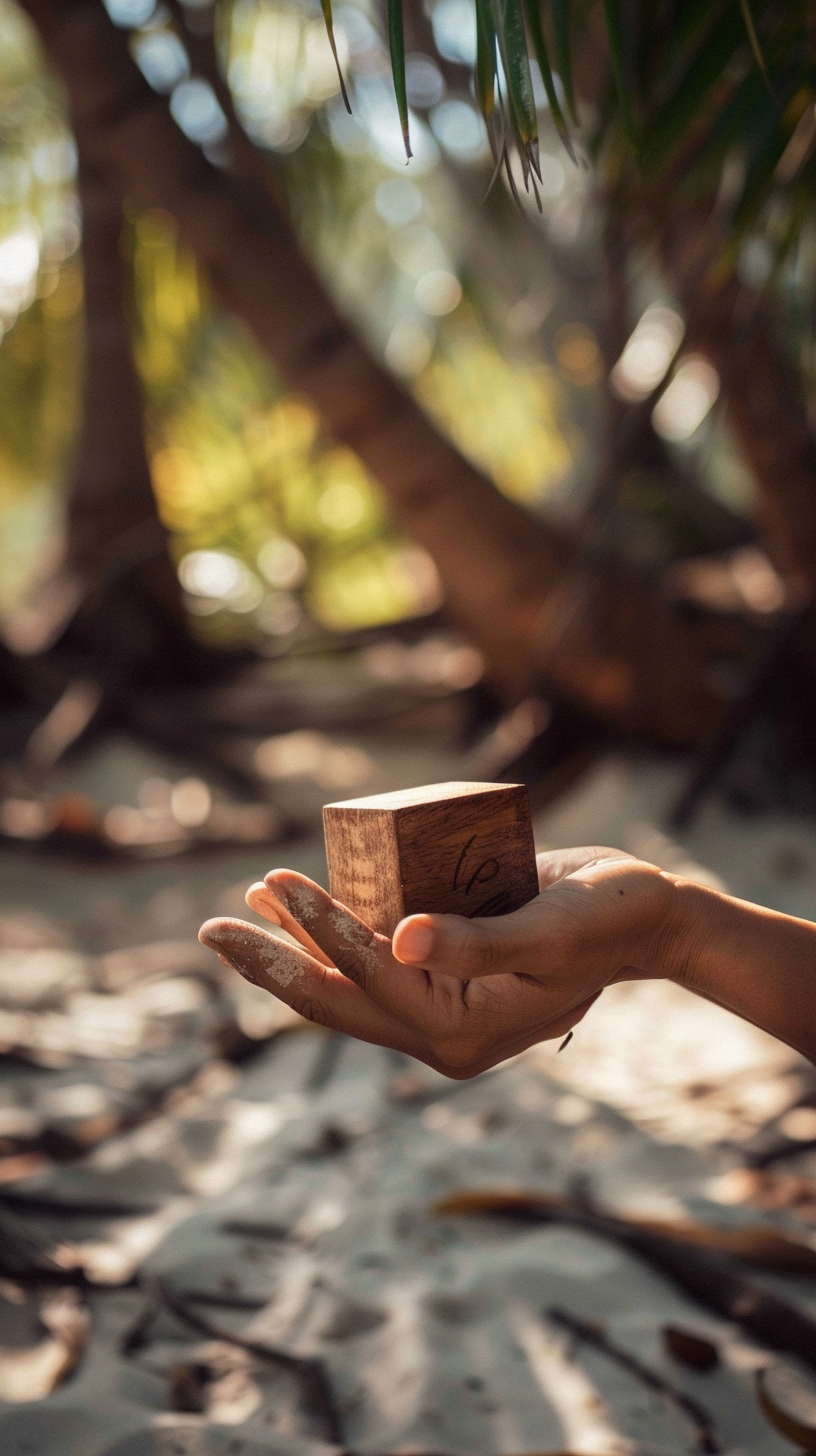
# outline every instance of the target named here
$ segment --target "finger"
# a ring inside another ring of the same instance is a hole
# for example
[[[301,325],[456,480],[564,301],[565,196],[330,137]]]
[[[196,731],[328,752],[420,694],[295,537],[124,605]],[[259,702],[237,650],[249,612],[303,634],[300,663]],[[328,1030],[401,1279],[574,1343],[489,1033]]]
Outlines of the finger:
[[[322,887],[295,871],[280,869],[265,875],[265,886],[305,931],[340,970],[358,985],[364,986],[390,960],[390,943],[347,909],[334,900]]]
[[[265,989],[310,1021],[367,1041],[389,1046],[415,1056],[422,1056],[422,1049],[408,1031],[369,1000],[362,991],[337,970],[318,963],[298,947],[291,946],[261,928],[233,918],[219,918],[206,921],[199,931],[199,940],[214,951],[222,961],[252,983]]]
[[[546,945],[547,916],[540,896],[519,910],[502,916],[468,918],[451,914],[424,914],[407,917],[397,926],[392,939],[393,955],[400,963],[467,980],[487,976],[532,975],[540,969],[546,954],[542,944]]]
[[[273,923],[277,924],[295,939],[311,956],[322,964],[328,966],[333,964],[320,947],[292,914],[284,902],[263,882],[257,882],[248,889],[245,897],[247,905],[257,913]]]
[[[637,870],[639,862],[626,852],[597,847],[584,847],[540,857],[539,870],[545,880],[551,874],[552,880],[539,895],[518,910],[505,915],[467,918],[455,915],[424,914],[407,917],[396,928],[391,943],[395,958],[403,964],[423,967],[424,971],[467,979],[512,974],[543,978],[550,967],[563,973],[576,950],[578,930],[588,927],[590,914],[596,930],[601,930],[597,916],[602,913],[607,919],[605,935],[615,934],[623,905],[607,891],[597,891],[595,900],[575,898],[588,894],[584,884],[592,880],[598,866],[616,876],[621,896],[632,866]],[[626,915],[630,915],[631,898],[626,900]],[[571,902],[567,910],[565,889]]]
[[[464,986],[465,970],[455,965],[455,958],[443,953],[430,972],[394,959],[388,939],[376,933],[317,885],[294,872],[281,870],[266,876],[266,882],[309,926],[309,931],[343,972],[383,1011],[433,1051],[419,1054],[450,1075],[471,1075],[530,1042],[569,1031],[586,996],[586,988],[574,987],[572,998],[547,992],[533,977],[507,973],[506,943],[500,941],[490,975]],[[493,937],[497,925],[517,920],[522,911],[514,915],[475,922],[456,916],[423,916],[416,919],[441,923],[446,932],[454,922],[467,936],[475,925]],[[534,923],[523,927],[529,964],[540,961],[540,930]],[[464,953],[463,960],[475,964],[474,957]]]
[[[536,856],[539,885],[541,891],[576,871],[603,860],[618,860],[636,858],[621,850],[598,846],[584,846],[543,852]]]
[[[402,1021],[408,1018],[418,1029],[427,1026],[431,1004],[425,972],[399,964],[392,955],[390,939],[376,932],[314,882],[291,870],[276,870],[265,877],[267,887],[288,906],[297,919],[308,926],[308,932],[318,943],[334,965],[389,1014]]]

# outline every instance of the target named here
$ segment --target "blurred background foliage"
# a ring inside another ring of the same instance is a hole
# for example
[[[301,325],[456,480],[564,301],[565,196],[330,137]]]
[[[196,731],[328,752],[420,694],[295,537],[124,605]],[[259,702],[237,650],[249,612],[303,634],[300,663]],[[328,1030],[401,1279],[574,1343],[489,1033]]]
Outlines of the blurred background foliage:
[[[0,4],[0,391],[0,504],[3,546],[0,579],[0,611],[9,614],[23,590],[41,551],[46,528],[59,506],[59,490],[76,427],[81,339],[82,276],[77,251],[81,234],[74,188],[76,155],[65,120],[58,86],[46,75],[31,30],[11,3]]]
[[[758,299],[772,288],[811,389],[814,376],[812,187],[816,122],[804,7],[760,6],[755,35],[734,0],[710,8],[684,0],[605,31],[598,6],[554,5],[551,16],[582,24],[590,62],[600,44],[607,73],[570,119],[571,64],[564,26],[529,61],[537,197],[525,191],[524,145],[496,172],[497,143],[478,108],[476,14],[472,0],[439,0],[414,14],[404,76],[413,156],[407,165],[382,14],[369,0],[346,0],[334,14],[339,66],[348,80],[353,110],[346,109],[318,0],[222,0],[215,13],[217,49],[236,113],[250,138],[266,153],[273,185],[283,191],[305,244],[358,331],[457,444],[506,494],[530,508],[577,516],[597,477],[608,391],[631,403],[645,399],[668,377],[651,419],[667,450],[734,511],[751,514],[755,486],[714,406],[721,383],[711,363],[682,351],[683,311],[646,258],[630,253],[625,350],[604,338],[609,304],[604,222],[651,178],[658,211],[686,206],[715,186],[729,222],[727,257]],[[432,610],[440,601],[435,566],[396,528],[382,495],[354,455],[325,437],[311,404],[290,395],[243,325],[217,309],[168,216],[132,214],[124,241],[132,269],[132,325],[147,402],[148,447],[159,510],[168,528],[191,616],[209,637],[250,640],[276,650],[319,625],[337,630],[365,627]],[[81,229],[75,190],[76,155],[58,87],[47,73],[31,27],[12,0],[0,0],[0,618],[10,619],[47,554],[59,515],[75,435],[82,364]],[[169,8],[155,0],[105,0],[114,21],[129,29],[133,53],[153,89],[168,95],[176,123],[217,162],[228,126],[214,89],[192,66]],[[659,461],[634,463],[617,484],[624,553],[646,565],[667,552],[661,535],[668,510]],[[497,96],[514,102],[499,67]],[[187,0],[186,22],[208,8]],[[548,63],[559,54],[566,84]]]
[[[337,75],[319,11],[240,0],[221,12],[225,66],[240,117],[253,139],[274,152],[280,182],[333,287],[370,341],[463,450],[510,495],[535,507],[563,483],[584,446],[566,396],[597,383],[599,353],[591,333],[572,373],[542,359],[534,336],[553,304],[545,285],[524,297],[513,334],[490,266],[479,269],[477,228],[442,174],[445,154],[463,164],[481,195],[492,168],[481,121],[468,95],[448,96],[441,72],[426,58],[416,72],[414,94],[427,104],[415,161],[405,167],[380,37],[363,7],[343,7],[336,31],[344,65],[355,48],[364,61],[355,77],[354,116],[341,107]],[[431,558],[400,536],[379,490],[351,451],[326,440],[311,404],[288,393],[244,326],[214,306],[193,259],[178,244],[171,218],[160,214],[133,215],[123,243],[133,266],[132,320],[138,365],[146,393],[149,453],[160,512],[169,529],[191,615],[208,635],[286,643],[314,621],[335,630],[369,626],[434,609],[440,596]],[[82,294],[75,152],[57,86],[46,73],[32,32],[11,0],[0,0],[0,499],[2,542],[0,613],[9,618],[41,562],[56,522],[75,433],[82,362]],[[172,92],[177,119],[200,140],[209,124],[218,143],[218,103],[202,82],[186,80],[187,62],[163,11],[147,5],[133,48],[152,85]],[[554,153],[553,195],[569,192],[567,166]],[[116,18],[138,20],[138,0],[110,0]]]

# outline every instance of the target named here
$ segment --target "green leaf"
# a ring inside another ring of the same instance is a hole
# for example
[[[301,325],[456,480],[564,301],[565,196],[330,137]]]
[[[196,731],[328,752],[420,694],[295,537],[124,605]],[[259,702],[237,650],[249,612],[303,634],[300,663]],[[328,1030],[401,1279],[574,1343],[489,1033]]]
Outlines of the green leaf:
[[[767,98],[762,79],[752,67],[746,76],[714,118],[705,147],[705,152],[718,150],[723,154],[740,140],[744,140],[750,129],[754,126]]]
[[[688,44],[695,39],[697,33],[704,24],[713,22],[725,8],[731,8],[732,0],[719,0],[719,3],[712,3],[712,0],[685,0],[670,27],[670,36],[672,44],[681,53]]]
[[[742,143],[749,142],[748,164],[741,194],[731,214],[728,245],[718,266],[718,270],[724,277],[737,262],[741,246],[757,221],[772,189],[775,170],[790,138],[791,126],[781,124],[777,105],[767,89],[758,79],[759,97],[740,133]]]
[[[555,39],[555,51],[557,64],[563,86],[568,108],[572,121],[577,125],[578,121],[573,82],[571,50],[571,0],[552,0],[551,4]]]
[[[522,160],[525,166],[532,164],[537,171],[536,149],[538,136],[537,119],[521,0],[500,0],[502,26],[497,28],[505,70],[511,119],[522,153]]]
[[[750,6],[749,0],[740,0],[740,7],[745,27],[754,57],[759,68],[768,85],[770,85],[766,63],[760,44]]]
[[[780,127],[777,114],[771,113],[759,145],[755,149],[749,161],[742,193],[733,212],[732,228],[737,239],[742,239],[753,225],[767,198],[778,163],[786,148],[790,137],[790,130]]]
[[[740,15],[734,7],[730,7],[702,40],[671,96],[649,125],[640,147],[639,160],[644,178],[654,177],[678,146],[687,139],[691,125],[702,114],[705,101],[713,87],[726,75],[729,65],[744,43],[744,31]]]
[[[489,125],[495,107],[496,59],[496,31],[490,0],[475,0],[477,36],[477,48],[475,70],[476,94],[478,104],[485,122]]]
[[[351,115],[351,107],[339,59],[334,32],[331,0],[321,0],[321,6],[330,45],[336,66],[342,95],[347,110]]]
[[[804,180],[804,184],[794,190],[790,200],[790,207],[787,222],[781,237],[776,247],[773,267],[766,286],[769,292],[778,285],[784,266],[795,246],[812,211],[813,187],[812,167],[809,175]]]
[[[564,116],[559,102],[542,27],[538,0],[525,0],[525,8],[529,30],[550,107],[552,117],[563,143],[571,157],[575,160],[573,148]]]
[[[765,127],[768,93],[761,76],[753,65],[743,80],[713,117],[710,127],[695,150],[695,161],[690,175],[703,177],[705,186],[717,186],[714,174],[722,165],[729,153],[738,148],[741,156],[755,145],[757,134]],[[681,193],[685,185],[685,180],[680,185]]]
[[[764,104],[772,101],[757,68],[752,66],[745,80],[717,117],[699,149],[695,150],[694,165],[688,167],[672,192],[668,206],[682,208],[715,194],[723,176],[723,162],[737,150],[737,154],[757,153],[766,132]]]
[[[404,33],[403,24],[402,0],[388,0],[387,9],[388,33],[392,72],[402,134],[407,158],[412,156],[409,131],[409,119],[406,82]]]
[[[743,146],[755,128],[757,117],[768,98],[768,93],[761,76],[755,67],[751,67],[746,77],[716,116],[706,136],[695,153],[694,163],[673,191],[672,206],[683,206],[718,188],[723,162],[735,146]]]
[[[604,0],[604,8],[607,32],[610,46],[612,69],[622,123],[632,146],[637,148],[637,138],[631,110],[624,59],[622,34],[620,24],[619,5],[621,0]]]

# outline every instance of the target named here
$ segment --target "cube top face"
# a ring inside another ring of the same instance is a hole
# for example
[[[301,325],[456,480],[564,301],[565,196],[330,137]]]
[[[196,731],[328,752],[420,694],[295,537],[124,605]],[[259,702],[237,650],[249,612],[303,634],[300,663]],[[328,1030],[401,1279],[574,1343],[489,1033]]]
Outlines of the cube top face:
[[[381,933],[390,935],[403,916],[424,912],[487,916],[515,910],[539,893],[528,795],[524,785],[449,783],[326,805],[324,816],[331,893]]]
[[[329,810],[340,809],[362,810],[368,812],[383,811],[394,812],[421,805],[433,805],[454,798],[467,798],[480,793],[504,794],[509,790],[525,789],[523,785],[514,785],[465,781],[451,781],[443,783],[412,788],[337,802],[324,807]]]

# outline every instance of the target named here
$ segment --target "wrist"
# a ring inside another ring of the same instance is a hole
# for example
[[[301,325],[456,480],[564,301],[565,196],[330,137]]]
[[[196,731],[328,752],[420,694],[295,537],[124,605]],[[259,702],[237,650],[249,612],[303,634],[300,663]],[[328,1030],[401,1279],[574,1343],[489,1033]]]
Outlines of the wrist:
[[[757,1025],[816,1062],[816,925],[724,894],[706,886],[657,870],[663,885],[662,899],[653,902],[658,910],[644,968],[632,973],[668,979]]]
[[[666,979],[689,985],[694,981],[705,937],[703,932],[704,906],[700,903],[698,893],[706,889],[643,861],[630,861],[627,891],[630,897],[625,931],[617,945],[618,967],[611,979],[615,981],[638,979]],[[616,893],[623,895],[625,890],[619,885]]]
[[[720,901],[723,897],[709,887],[663,871],[661,877],[671,888],[667,897],[666,912],[655,954],[655,975],[673,982],[698,993],[702,993],[706,977],[705,973],[706,953],[711,941],[711,925],[712,901]]]

